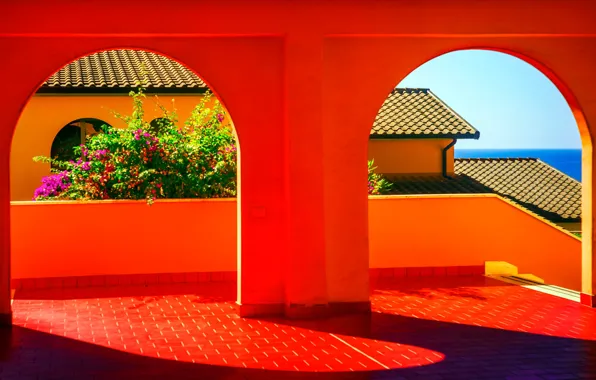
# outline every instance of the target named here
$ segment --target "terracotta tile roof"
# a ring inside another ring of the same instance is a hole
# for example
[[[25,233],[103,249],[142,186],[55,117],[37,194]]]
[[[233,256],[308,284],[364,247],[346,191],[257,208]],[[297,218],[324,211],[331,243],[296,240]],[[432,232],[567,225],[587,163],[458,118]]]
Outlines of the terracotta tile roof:
[[[532,158],[517,158],[513,159],[455,159],[455,175],[451,180],[438,176],[417,176],[401,177],[395,181],[392,193],[397,194],[443,194],[496,193],[513,201],[540,216],[553,222],[577,222],[581,220],[581,183],[539,160]]]
[[[162,90],[183,89],[206,89],[206,84],[192,72],[177,62],[163,56],[145,51],[129,50],[112,50],[97,53],[81,58],[64,67],[49,78],[40,88],[41,92],[61,92],[67,89],[86,89],[95,92],[110,89],[122,89],[129,90],[136,86],[136,82],[143,79],[141,75],[142,65],[147,72],[148,87]]]
[[[393,181],[392,194],[410,195],[411,194],[461,194],[494,193],[491,189],[478,182],[463,176],[454,176],[450,179],[445,178],[440,175],[402,175]]]
[[[497,193],[504,196],[549,219],[558,218],[569,221],[581,219],[581,198],[582,186],[580,182],[557,170],[551,166],[537,159],[529,158],[521,159],[455,159],[455,172],[473,179],[492,189]]]
[[[479,139],[479,132],[428,89],[396,88],[391,93],[382,106],[373,125],[370,138],[406,139],[417,138],[446,138]]]

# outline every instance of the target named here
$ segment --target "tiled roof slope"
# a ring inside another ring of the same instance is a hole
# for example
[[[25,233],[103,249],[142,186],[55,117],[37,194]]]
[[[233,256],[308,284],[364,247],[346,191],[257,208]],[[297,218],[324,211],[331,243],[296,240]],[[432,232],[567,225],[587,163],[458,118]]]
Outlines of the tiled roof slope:
[[[403,175],[393,180],[392,194],[408,195],[415,194],[463,194],[494,193],[491,189],[486,187],[477,181],[471,180],[463,176],[454,176],[450,179],[445,178],[440,175]]]
[[[581,198],[582,186],[580,182],[570,177],[538,159],[527,158],[525,159],[455,159],[455,172],[459,175],[466,176],[477,181],[490,188],[495,192],[508,198],[551,220],[566,221],[581,220]]]
[[[148,87],[163,89],[180,89],[184,88],[203,89],[207,88],[206,84],[197,76],[180,64],[166,57],[146,51],[128,50],[112,50],[92,54],[79,59],[67,65],[53,75],[42,85],[41,89],[48,93],[52,90],[77,89],[93,89],[97,92],[101,89],[116,89],[121,88],[128,89],[136,87],[136,81],[143,81],[142,70],[143,66],[147,73]]]
[[[581,220],[581,183],[537,159],[531,158],[517,158],[513,159],[455,159],[455,176],[450,180],[440,176],[430,177],[418,176],[402,177],[394,181],[393,194],[446,194],[495,193],[507,198],[552,222],[577,222]]]
[[[370,138],[377,139],[446,138],[479,139],[479,132],[428,89],[402,88],[396,88],[391,93],[382,106],[373,125]]]

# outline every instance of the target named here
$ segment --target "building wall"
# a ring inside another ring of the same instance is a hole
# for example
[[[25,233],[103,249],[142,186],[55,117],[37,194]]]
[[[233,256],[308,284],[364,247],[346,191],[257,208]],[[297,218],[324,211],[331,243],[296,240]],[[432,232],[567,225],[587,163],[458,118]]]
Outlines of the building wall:
[[[31,200],[35,189],[40,185],[42,177],[50,174],[49,164],[37,163],[32,160],[34,156],[49,156],[52,143],[57,133],[65,126],[75,120],[82,118],[94,118],[102,120],[115,127],[121,128],[125,127],[124,122],[118,119],[113,115],[113,111],[126,115],[130,114],[132,107],[132,99],[126,95],[97,96],[89,95],[35,95],[24,110],[19,120],[13,137],[11,155],[11,200]],[[192,110],[201,100],[201,95],[164,95],[159,97],[160,102],[170,110],[172,109],[172,99],[175,99],[175,105],[181,126],[189,116]],[[145,103],[146,120],[150,121],[162,115],[156,104],[155,97],[148,94]]]
[[[376,139],[369,141],[368,148],[368,160],[374,159],[375,166],[377,167],[376,172],[384,174],[389,177],[399,174],[438,174],[442,173],[442,150],[453,140],[447,139],[408,139],[384,140]],[[454,169],[454,150],[453,147],[449,149],[447,156],[447,173],[453,173]]]

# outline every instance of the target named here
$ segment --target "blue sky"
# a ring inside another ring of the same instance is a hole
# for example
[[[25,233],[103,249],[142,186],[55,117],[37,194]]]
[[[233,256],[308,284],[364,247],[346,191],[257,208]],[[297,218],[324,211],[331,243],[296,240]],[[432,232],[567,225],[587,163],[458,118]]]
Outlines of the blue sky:
[[[578,130],[570,109],[562,95],[550,80],[531,65],[515,57],[497,52],[477,50],[455,52],[443,55],[419,67],[400,83],[398,87],[416,87],[429,88],[480,132],[480,140],[459,140],[456,146],[460,149],[581,149],[581,144]]]

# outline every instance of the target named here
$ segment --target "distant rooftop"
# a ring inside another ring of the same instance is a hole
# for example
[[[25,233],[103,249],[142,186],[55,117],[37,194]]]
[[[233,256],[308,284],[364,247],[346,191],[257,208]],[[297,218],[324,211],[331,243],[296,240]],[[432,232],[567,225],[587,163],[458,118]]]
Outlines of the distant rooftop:
[[[438,176],[427,177],[421,176],[407,176],[401,177],[395,181],[393,194],[464,194],[495,193],[507,198],[540,216],[553,222],[579,222],[581,218],[581,183],[540,160],[532,158],[510,158],[506,159],[492,158],[485,159],[455,159],[455,176],[451,180]]]
[[[396,88],[391,93],[382,106],[373,125],[371,139],[403,139],[436,138],[479,139],[479,132],[465,120],[428,89],[418,88]]]

